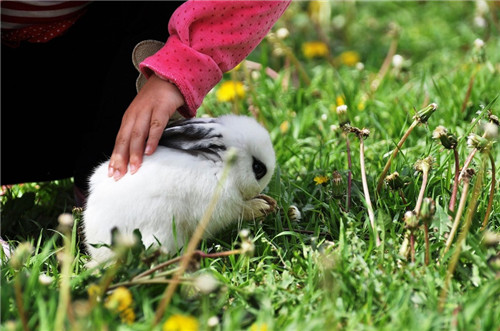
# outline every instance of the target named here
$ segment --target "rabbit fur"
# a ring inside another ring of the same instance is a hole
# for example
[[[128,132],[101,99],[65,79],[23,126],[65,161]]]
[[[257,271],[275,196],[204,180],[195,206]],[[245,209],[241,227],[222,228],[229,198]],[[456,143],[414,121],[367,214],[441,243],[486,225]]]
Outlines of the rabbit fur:
[[[237,157],[231,166],[213,215],[206,230],[206,236],[212,236],[235,221],[252,219],[263,216],[275,209],[276,203],[272,198],[260,194],[270,181],[275,167],[275,154],[268,132],[252,118],[244,116],[227,115],[217,118],[201,118],[178,121],[168,126],[165,130],[157,150],[150,156],[144,156],[143,162],[138,172],[132,175],[128,173],[117,181],[107,175],[109,161],[98,166],[90,179],[89,194],[83,217],[83,231],[88,251],[95,262],[104,262],[114,254],[108,247],[94,247],[90,244],[111,244],[111,230],[116,227],[122,234],[131,234],[136,228],[141,231],[143,243],[147,247],[158,242],[170,253],[176,253],[193,233],[199,221],[207,208],[221,177],[226,162],[226,154],[233,147]]]

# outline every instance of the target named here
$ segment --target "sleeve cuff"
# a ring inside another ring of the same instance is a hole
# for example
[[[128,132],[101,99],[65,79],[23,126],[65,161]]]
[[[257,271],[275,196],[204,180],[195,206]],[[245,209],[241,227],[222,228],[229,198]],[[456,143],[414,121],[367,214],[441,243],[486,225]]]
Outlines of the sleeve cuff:
[[[154,73],[161,78],[167,80],[176,85],[184,97],[185,101],[185,105],[178,110],[184,117],[194,117],[204,98],[208,93],[222,78],[222,72],[219,67],[210,56],[203,54],[184,44],[175,36],[170,36],[166,43],[158,52],[151,56],[146,58],[139,66],[140,71],[148,78]]]

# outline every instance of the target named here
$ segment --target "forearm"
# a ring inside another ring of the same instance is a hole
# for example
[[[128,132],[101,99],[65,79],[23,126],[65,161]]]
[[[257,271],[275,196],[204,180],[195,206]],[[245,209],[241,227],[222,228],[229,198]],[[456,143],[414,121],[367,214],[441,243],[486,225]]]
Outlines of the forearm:
[[[145,59],[140,65],[140,69],[146,76],[150,76],[153,72],[160,77],[175,84],[185,98],[185,105],[179,111],[186,117],[195,116],[197,110],[206,95],[221,79],[223,73],[233,68],[245,58],[261,41],[288,6],[291,0],[282,1],[189,1],[179,7],[170,20],[169,27],[170,36],[163,48],[155,54]]]

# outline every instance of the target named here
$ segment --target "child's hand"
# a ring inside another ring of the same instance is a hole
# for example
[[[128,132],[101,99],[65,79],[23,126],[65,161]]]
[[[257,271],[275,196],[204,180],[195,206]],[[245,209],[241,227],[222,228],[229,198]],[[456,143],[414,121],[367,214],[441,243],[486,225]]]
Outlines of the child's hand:
[[[108,176],[117,180],[126,174],[128,165],[130,162],[130,171],[133,175],[142,164],[143,154],[150,155],[155,151],[162,134],[171,116],[178,108],[184,104],[184,100],[182,95],[175,85],[156,76],[152,75],[134,99],[124,114],[111,157],[108,170]]]

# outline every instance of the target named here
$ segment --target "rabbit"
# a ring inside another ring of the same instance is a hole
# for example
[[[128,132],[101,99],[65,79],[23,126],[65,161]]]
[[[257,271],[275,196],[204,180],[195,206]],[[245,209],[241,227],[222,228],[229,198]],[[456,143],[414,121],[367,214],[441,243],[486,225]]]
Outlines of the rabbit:
[[[246,116],[226,115],[216,118],[201,118],[181,120],[167,126],[164,131],[157,150],[150,156],[145,155],[141,169],[133,175],[129,173],[117,181],[107,175],[108,161],[98,165],[89,180],[89,194],[83,214],[83,233],[87,250],[94,262],[101,263],[110,259],[114,253],[104,245],[98,248],[90,244],[111,244],[111,229],[116,228],[123,234],[132,234],[135,228],[140,230],[145,247],[158,243],[171,254],[176,253],[191,236],[207,208],[221,177],[228,152],[233,147],[236,154],[235,161],[230,167],[214,212],[205,233],[208,238],[237,220],[250,220],[267,215],[275,210],[277,201],[261,193],[268,184],[274,172],[276,161],[274,151],[269,134],[255,119]]]

